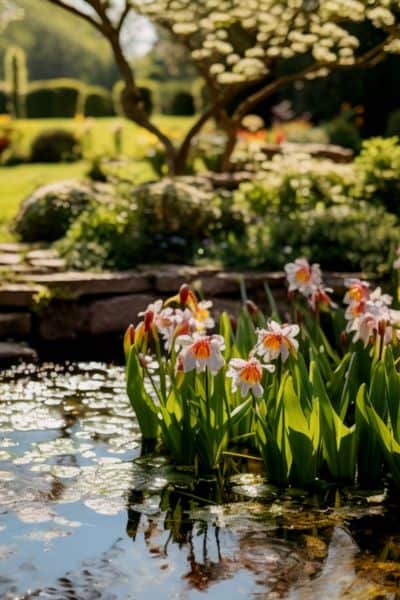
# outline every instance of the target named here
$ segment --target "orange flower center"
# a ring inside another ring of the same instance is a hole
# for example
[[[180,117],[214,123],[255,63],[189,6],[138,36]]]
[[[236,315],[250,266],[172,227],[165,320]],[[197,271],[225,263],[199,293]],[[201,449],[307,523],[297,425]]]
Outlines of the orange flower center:
[[[353,317],[357,317],[361,315],[364,311],[365,307],[365,303],[363,302],[358,302],[358,303],[352,306],[351,309],[351,314]]]
[[[302,267],[296,271],[295,276],[297,281],[301,283],[306,283],[310,280],[311,276],[310,270],[306,267]]]
[[[253,363],[249,363],[241,369],[239,375],[242,382],[252,385],[260,382],[262,378],[262,370],[259,365]]]
[[[270,350],[279,350],[282,340],[282,335],[277,333],[268,333],[264,336],[263,341],[263,345]]]
[[[191,350],[194,356],[198,359],[207,359],[210,357],[211,353],[211,345],[209,339],[201,339],[193,343]]]
[[[358,302],[362,300],[363,296],[362,288],[359,286],[355,286],[351,288],[350,288],[348,292],[348,294],[351,299],[351,300],[356,301]]]
[[[197,308],[194,314],[196,320],[201,322],[202,323],[206,321],[208,319],[209,315],[209,311],[205,308]]]

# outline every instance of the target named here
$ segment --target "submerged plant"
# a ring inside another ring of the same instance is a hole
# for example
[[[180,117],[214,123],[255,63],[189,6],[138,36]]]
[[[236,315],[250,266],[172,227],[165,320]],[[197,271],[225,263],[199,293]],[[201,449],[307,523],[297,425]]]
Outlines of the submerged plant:
[[[311,486],[320,478],[343,482],[369,485],[377,482],[389,471],[400,486],[400,385],[399,360],[400,312],[392,309],[392,298],[378,288],[373,291],[368,283],[355,279],[346,280],[345,310],[338,309],[331,297],[332,290],[325,288],[318,264],[311,265],[303,258],[286,265],[293,320],[291,324],[280,322],[271,294],[272,318],[266,318],[254,303],[247,301],[236,321],[225,312],[220,317],[218,331],[211,313],[212,303],[199,300],[188,285],[183,285],[177,295],[165,301],[158,300],[141,313],[142,321],[129,327],[123,340],[127,363],[127,390],[144,438],[161,441],[177,464],[191,466],[202,472],[218,469],[226,453],[259,453],[263,460],[269,480],[280,485]]]

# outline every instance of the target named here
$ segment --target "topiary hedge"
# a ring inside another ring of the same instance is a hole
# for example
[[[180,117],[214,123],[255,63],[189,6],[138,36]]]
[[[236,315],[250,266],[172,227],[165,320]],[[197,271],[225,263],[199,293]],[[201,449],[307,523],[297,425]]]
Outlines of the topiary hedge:
[[[0,83],[0,114],[4,114],[8,113],[8,98],[5,85],[4,85]]]
[[[73,118],[77,113],[82,103],[82,98],[86,87],[80,81],[72,79],[54,79],[47,81],[37,81],[29,85],[26,100],[26,112],[28,118]]]
[[[193,95],[191,93],[183,91],[179,91],[173,98],[170,110],[170,115],[183,116],[192,116],[196,113],[196,109]]]
[[[85,94],[83,102],[83,114],[87,117],[105,117],[114,116],[115,114],[113,99],[111,93],[105,88],[98,86],[92,86],[87,88]]]

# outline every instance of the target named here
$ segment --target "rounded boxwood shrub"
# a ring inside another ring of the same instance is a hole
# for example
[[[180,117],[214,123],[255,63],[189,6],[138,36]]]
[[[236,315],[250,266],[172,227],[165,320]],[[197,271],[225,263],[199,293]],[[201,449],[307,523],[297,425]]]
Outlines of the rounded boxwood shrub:
[[[80,81],[72,79],[53,79],[55,80],[33,82],[28,87],[26,98],[26,112],[28,118],[71,118],[76,115],[81,104],[82,94],[84,94],[85,87]]]
[[[115,114],[113,101],[111,93],[105,88],[92,86],[88,88],[84,99],[83,112],[86,117],[103,117],[114,116]]]
[[[27,242],[45,241],[51,242],[60,238],[64,235],[73,221],[93,202],[97,192],[90,185],[74,180],[67,180],[40,187],[30,196],[23,201],[14,224],[14,229],[22,241]]]
[[[78,269],[98,268],[127,269],[131,268],[136,264],[155,262],[193,262],[199,250],[205,252],[209,244],[219,240],[225,235],[227,230],[238,231],[244,226],[238,215],[231,212],[231,203],[220,199],[214,199],[212,191],[203,183],[183,178],[166,178],[159,182],[142,185],[121,197],[114,205],[90,207],[73,223],[66,236],[58,245],[60,251],[65,257],[70,265]]]
[[[31,147],[31,153],[30,157],[32,162],[55,163],[64,161],[68,162],[78,160],[81,156],[80,143],[73,133],[67,130],[59,129],[53,129],[41,132],[33,139]]]

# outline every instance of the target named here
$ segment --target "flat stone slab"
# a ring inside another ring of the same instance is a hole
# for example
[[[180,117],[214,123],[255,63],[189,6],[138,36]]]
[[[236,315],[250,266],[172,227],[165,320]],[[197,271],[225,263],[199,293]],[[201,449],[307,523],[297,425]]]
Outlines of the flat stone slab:
[[[89,311],[88,332],[92,335],[111,333],[119,333],[123,334],[130,323],[136,324],[139,320],[138,313],[145,310],[148,304],[154,302],[154,295],[140,294],[136,295],[127,295],[99,301],[92,303]]]
[[[39,292],[42,288],[36,285],[20,284],[4,284],[0,286],[0,306],[29,308],[32,304],[34,295]]]
[[[28,336],[31,331],[31,317],[30,313],[17,313],[0,313],[0,339],[8,337],[15,338],[22,338]]]
[[[25,274],[17,276],[19,281],[30,282],[46,287],[52,290],[58,290],[77,298],[83,296],[125,294],[147,291],[149,288],[149,281],[147,276],[136,272],[112,273],[94,273],[70,271],[61,273],[43,274],[35,275]]]
[[[26,244],[20,243],[1,243],[0,246],[0,252],[3,253],[22,253],[26,252],[29,248],[30,246]]]
[[[21,361],[26,362],[35,362],[38,358],[36,351],[24,345],[20,344],[12,343],[0,342],[0,365],[7,365],[19,362]]]
[[[40,269],[44,271],[64,271],[66,266],[65,260],[60,258],[39,258],[30,260],[30,265],[35,268]]]
[[[0,253],[0,266],[9,266],[11,267],[18,264],[22,262],[22,257],[20,254],[16,253]]]
[[[26,260],[30,261],[34,260],[47,259],[52,259],[59,258],[59,255],[57,251],[53,249],[39,249],[37,250],[32,250],[28,252],[25,256]]]

